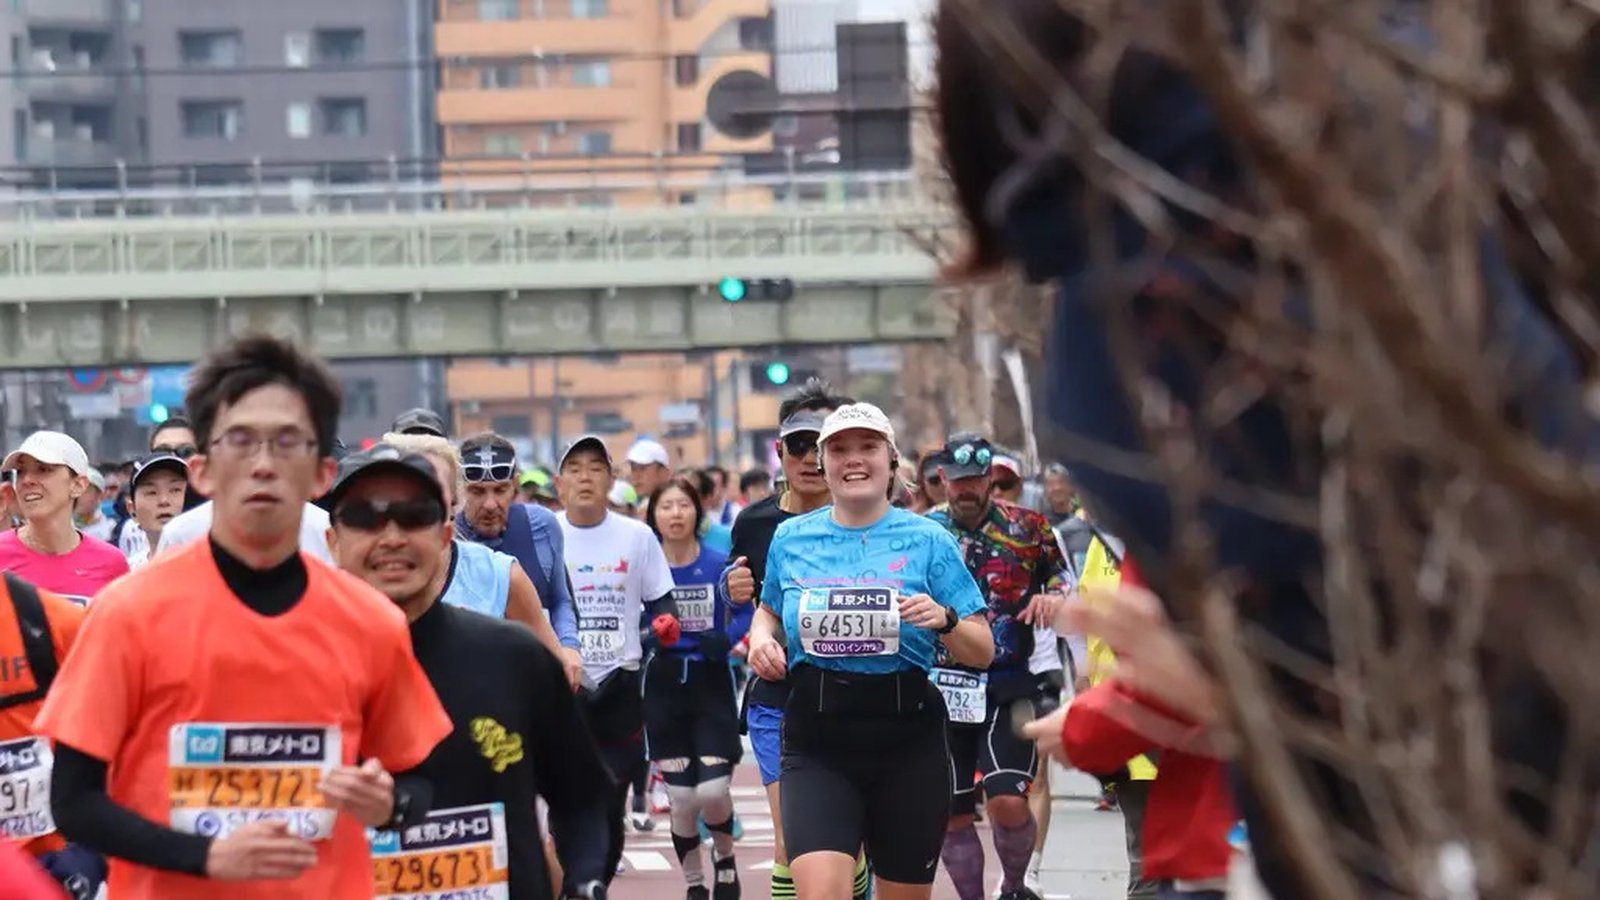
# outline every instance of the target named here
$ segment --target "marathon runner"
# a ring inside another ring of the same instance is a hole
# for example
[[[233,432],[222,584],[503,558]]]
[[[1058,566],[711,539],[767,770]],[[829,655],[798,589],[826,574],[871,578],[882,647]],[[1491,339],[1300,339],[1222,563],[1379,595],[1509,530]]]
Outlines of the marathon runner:
[[[28,851],[74,900],[90,900],[106,877],[106,864],[98,854],[79,846],[69,846],[57,831],[50,809],[50,785],[53,757],[48,741],[38,736],[32,724],[60,666],[75,641],[85,616],[84,608],[52,592],[41,591],[15,575],[0,572],[0,786],[0,821],[0,843],[10,842]]]
[[[613,461],[602,439],[586,435],[568,446],[559,463],[560,492],[566,507],[559,517],[568,550],[566,562],[573,584],[586,685],[582,693],[588,720],[618,786],[611,808],[619,831],[626,814],[628,788],[646,766],[643,738],[644,718],[640,670],[643,648],[640,632],[647,606],[652,612],[650,627],[664,645],[672,643],[681,630],[672,594],[674,584],[664,553],[648,526],[638,520],[609,511],[607,497],[613,483]],[[621,860],[622,846],[619,838],[610,861],[611,872]]]
[[[186,399],[205,453],[190,462],[198,487],[212,497],[216,513],[207,539],[162,556],[101,592],[35,723],[56,744],[51,806],[62,835],[110,857],[110,896],[118,900],[264,900],[288,896],[362,900],[373,897],[373,875],[364,827],[401,827],[429,806],[428,781],[409,774],[452,729],[412,651],[405,617],[384,595],[298,550],[304,506],[328,488],[335,469],[329,453],[340,408],[340,388],[328,368],[283,340],[251,336],[231,343],[200,361]]]
[[[570,580],[567,575],[565,537],[555,514],[539,505],[517,502],[517,461],[515,448],[507,439],[490,431],[468,437],[460,446],[459,457],[466,484],[464,509],[455,518],[458,536],[515,558],[534,586],[563,650],[559,655],[569,672],[576,672],[582,661]]]
[[[444,602],[463,607],[497,618],[503,618],[523,624],[561,661],[570,686],[576,690],[581,672],[581,661],[562,647],[542,606],[535,586],[514,557],[457,537],[451,541],[438,572],[438,597]],[[445,492],[445,502],[453,518],[460,508],[465,492],[465,479],[456,449],[443,437],[415,431],[411,433],[388,433],[382,443],[422,456],[430,461]]]
[[[131,503],[132,491],[131,474],[116,502],[122,504],[111,540],[130,561],[136,558],[146,560],[153,556],[158,544],[150,541],[143,530],[132,525]],[[156,426],[151,434],[148,449],[150,455],[166,454],[176,456],[186,462],[197,453],[192,425],[185,416],[172,416]],[[179,514],[201,504],[203,500],[193,489],[192,484],[187,490]]]
[[[75,525],[74,508],[79,497],[88,489],[87,474],[90,470],[87,454],[76,440],[61,432],[39,431],[29,436],[18,449],[6,455],[0,466],[12,488],[23,523],[17,530],[0,533],[0,571],[9,571],[37,586],[84,605],[102,588],[129,570],[125,557],[112,545],[82,532]]]
[[[151,547],[158,546],[161,532],[182,511],[188,490],[188,466],[186,460],[170,453],[154,453],[137,462],[130,480],[130,508],[137,528],[144,538],[134,543],[127,556],[129,567],[136,570],[148,561]]]
[[[813,377],[779,404],[779,436],[774,448],[783,470],[783,493],[762,499],[745,508],[734,522],[730,556],[734,563],[724,576],[729,597],[736,603],[751,601],[765,576],[767,557],[774,534],[782,522],[828,505],[833,500],[817,463],[817,436],[828,413],[856,401],[833,393],[827,383]],[[779,783],[783,710],[789,696],[786,679],[751,678],[745,696],[745,722],[774,823],[783,822]],[[774,863],[770,878],[770,900],[790,900],[796,895],[780,826],[774,832]],[[865,898],[870,884],[864,855],[858,861],[854,898]]]
[[[374,840],[375,872],[381,896],[467,892],[503,883],[509,900],[547,900],[552,893],[535,806],[536,794],[548,803],[564,879],[563,897],[592,897],[605,880],[610,837],[607,801],[614,786],[563,675],[559,658],[520,627],[440,601],[455,530],[448,511],[449,498],[430,459],[386,443],[342,460],[337,482],[324,502],[333,515],[329,544],[342,568],[384,593],[406,614],[415,653],[456,728],[416,771],[433,785],[433,808],[426,820],[447,829],[480,829],[481,837],[465,844],[429,836],[424,828]],[[440,852],[449,855],[447,865],[433,862]]]
[[[702,543],[696,536],[708,515],[690,478],[676,475],[649,498],[645,520],[660,541],[674,582],[673,596],[682,632],[675,641],[665,640],[647,664],[643,687],[648,757],[658,767],[667,786],[673,844],[688,886],[687,900],[739,900],[740,885],[733,847],[735,838],[731,778],[741,754],[737,706],[728,656],[731,645],[745,638],[753,606],[748,601],[732,606],[717,583],[726,563],[726,555]],[[713,842],[713,889],[708,893],[700,851],[702,841],[697,822],[703,817]]]
[[[953,539],[935,522],[889,504],[897,453],[891,423],[875,405],[859,403],[842,407],[828,416],[819,435],[819,461],[835,504],[782,524],[773,539],[751,638],[750,665],[761,678],[782,678],[790,669],[777,635],[781,629],[792,652],[791,694],[785,711],[781,775],[784,840],[799,895],[841,899],[852,893],[855,854],[865,845],[883,900],[928,900],[950,811],[951,776],[945,734],[945,705],[926,675],[940,641],[957,664],[985,668],[995,651],[981,596]]]
[[[1040,696],[1061,691],[1059,663],[1054,660],[1056,637],[1048,628],[1062,602],[1060,593],[1068,583],[1068,571],[1047,518],[1002,499],[993,482],[1014,474],[998,468],[999,455],[987,439],[971,431],[951,435],[941,452],[940,472],[948,500],[928,516],[954,536],[987,603],[986,616],[996,650],[987,670],[958,665],[941,648],[932,676],[946,703],[951,766],[957,779],[941,858],[961,900],[980,900],[984,894],[984,853],[974,822],[976,795],[971,772],[981,772],[986,811],[1002,873],[1000,900],[1039,900],[1039,895],[1023,883],[1035,844],[1036,822],[1026,799],[1039,766],[1033,743],[1017,735],[1011,727],[1013,704],[1032,704]],[[1036,678],[1031,667],[1038,644],[1044,644],[1053,663],[1047,675]],[[1036,643],[1035,626],[1045,628]]]

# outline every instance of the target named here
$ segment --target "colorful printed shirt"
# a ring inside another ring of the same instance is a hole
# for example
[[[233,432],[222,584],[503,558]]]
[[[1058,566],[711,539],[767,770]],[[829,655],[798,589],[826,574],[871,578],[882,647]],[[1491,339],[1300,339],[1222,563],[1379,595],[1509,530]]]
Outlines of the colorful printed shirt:
[[[928,517],[945,528],[956,540],[987,604],[987,614],[995,644],[995,655],[989,670],[990,683],[1027,678],[1034,647],[1034,627],[1016,619],[1035,595],[1065,590],[1070,583],[1069,569],[1047,518],[1040,513],[996,499],[976,529],[968,530],[955,522],[945,504],[929,512]],[[942,654],[938,665],[954,668]]]

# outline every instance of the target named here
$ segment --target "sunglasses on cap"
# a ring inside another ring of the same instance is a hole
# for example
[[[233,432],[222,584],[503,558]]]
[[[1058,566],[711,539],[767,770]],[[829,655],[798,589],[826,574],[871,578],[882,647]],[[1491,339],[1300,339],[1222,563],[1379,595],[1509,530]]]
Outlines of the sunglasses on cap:
[[[817,448],[818,442],[818,433],[806,431],[792,433],[782,438],[785,454],[794,458],[802,458]]]
[[[386,529],[391,522],[404,531],[416,531],[440,525],[445,521],[445,510],[440,501],[430,498],[400,502],[357,500],[339,507],[334,516],[335,521],[343,527],[362,532],[377,532]]]
[[[515,473],[515,462],[510,462],[489,464],[469,463],[463,465],[463,473],[466,481],[472,483],[490,483],[507,482],[513,480]]]
[[[987,447],[964,444],[947,452],[951,461],[958,466],[965,466],[975,464],[982,467],[987,467],[991,464],[993,456],[991,449]]]
[[[152,447],[152,452],[161,453],[169,453],[181,459],[187,460],[197,454],[198,448],[192,444],[164,444]]]

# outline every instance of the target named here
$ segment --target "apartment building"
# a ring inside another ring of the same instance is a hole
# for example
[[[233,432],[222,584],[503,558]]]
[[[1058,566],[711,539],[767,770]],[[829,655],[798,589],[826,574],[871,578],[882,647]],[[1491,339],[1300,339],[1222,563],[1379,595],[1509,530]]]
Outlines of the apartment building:
[[[436,111],[448,173],[457,177],[531,171],[538,173],[533,201],[563,185],[574,188],[547,199],[566,204],[576,194],[597,205],[693,201],[694,187],[672,192],[615,190],[578,191],[588,178],[650,181],[663,171],[706,179],[729,164],[729,155],[770,152],[770,124],[740,117],[771,92],[772,64],[771,0],[441,0],[433,41],[442,64]],[[716,120],[708,111],[719,103],[736,114]]]
[[[139,99],[136,81],[128,73],[130,59],[124,28],[128,14],[138,12],[138,5],[124,0],[17,0],[0,7],[0,46],[4,51],[9,76],[0,81],[0,161],[13,170],[7,178],[14,183],[30,181],[29,169],[48,167],[80,168],[59,176],[59,181],[93,180],[93,174],[80,167],[109,166],[117,160],[139,159],[136,124]]]

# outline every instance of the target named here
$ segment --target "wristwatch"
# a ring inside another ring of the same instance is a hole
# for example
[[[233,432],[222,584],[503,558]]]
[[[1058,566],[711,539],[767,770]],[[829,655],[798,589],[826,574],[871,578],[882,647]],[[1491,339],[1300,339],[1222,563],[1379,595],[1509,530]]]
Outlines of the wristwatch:
[[[397,785],[394,789],[394,797],[392,814],[390,818],[379,830],[390,831],[399,831],[403,826],[410,812],[412,801],[411,792]]]
[[[946,621],[944,625],[935,630],[935,634],[944,635],[951,633],[958,625],[960,620],[954,609],[948,606],[944,606],[946,617]]]

